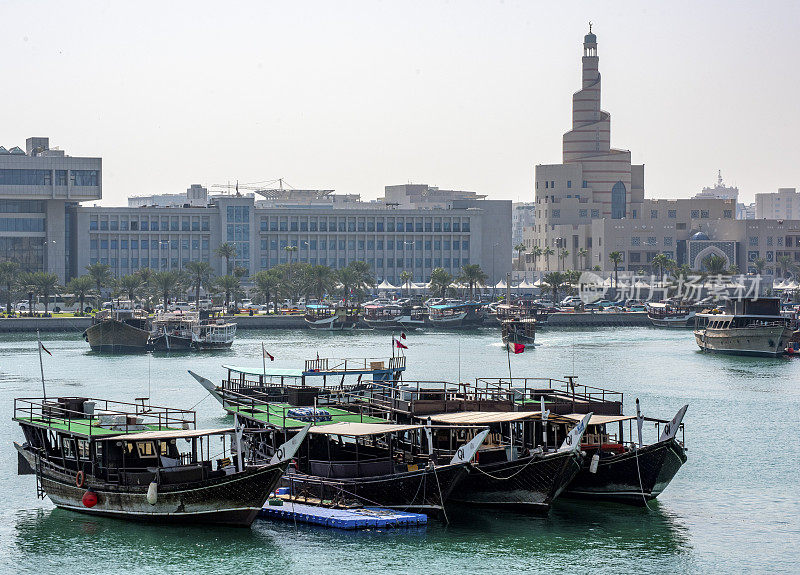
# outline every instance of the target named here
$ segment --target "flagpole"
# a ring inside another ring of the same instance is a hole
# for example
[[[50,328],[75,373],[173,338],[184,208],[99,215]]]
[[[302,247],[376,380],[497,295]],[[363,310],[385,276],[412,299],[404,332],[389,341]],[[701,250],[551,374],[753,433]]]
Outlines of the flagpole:
[[[43,369],[42,346],[40,338],[40,333],[37,329],[37,338],[38,350],[40,365],[41,380],[42,384],[43,394],[43,398],[46,399],[46,392],[44,376]]]
[[[508,362],[509,374],[509,382],[510,386],[513,386],[512,372],[511,368],[510,353],[509,343],[506,344]]]
[[[262,359],[263,371],[263,375],[266,375],[266,367],[265,358],[266,354],[265,349],[263,342],[262,343]]]

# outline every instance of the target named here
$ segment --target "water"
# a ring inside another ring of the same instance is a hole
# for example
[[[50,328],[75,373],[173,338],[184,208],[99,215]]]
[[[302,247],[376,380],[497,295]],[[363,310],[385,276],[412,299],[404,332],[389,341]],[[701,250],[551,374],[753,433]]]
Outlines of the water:
[[[645,415],[669,419],[684,402],[690,405],[685,420],[689,459],[666,491],[649,509],[558,500],[547,519],[502,512],[451,509],[449,527],[433,522],[424,529],[376,531],[354,533],[258,520],[250,530],[209,527],[176,528],[134,524],[55,510],[49,500],[37,501],[33,476],[16,476],[16,453],[10,443],[23,435],[10,419],[14,397],[34,397],[42,394],[35,339],[27,335],[0,335],[0,491],[5,499],[0,509],[0,572],[44,572],[55,568],[88,573],[309,573],[492,573],[555,571],[600,573],[797,572],[800,559],[800,505],[796,490],[800,480],[800,360],[714,356],[698,353],[691,332],[641,328],[540,331],[536,348],[511,358],[514,376],[561,376],[575,373],[579,382],[624,392],[626,413],[634,413],[634,399],[639,396]],[[77,333],[45,336],[53,357],[44,356],[49,395],[84,395],[125,399],[149,396],[154,404],[196,407],[201,427],[230,424],[216,402],[185,372],[190,368],[216,381],[222,376],[221,364],[260,365],[262,343],[276,358],[274,367],[297,367],[318,352],[321,356],[375,357],[391,354],[391,335],[374,332],[332,334],[303,331],[241,331],[232,351],[198,354],[111,357],[92,354]],[[421,332],[409,334],[407,379],[456,379],[460,368],[462,380],[508,375],[508,362],[495,330],[486,329],[466,334]]]

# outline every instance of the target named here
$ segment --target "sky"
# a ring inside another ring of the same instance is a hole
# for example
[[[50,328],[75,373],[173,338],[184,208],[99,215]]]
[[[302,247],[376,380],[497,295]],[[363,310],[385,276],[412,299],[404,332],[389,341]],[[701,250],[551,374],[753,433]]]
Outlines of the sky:
[[[718,168],[727,183],[738,185],[743,200],[784,187],[799,187],[800,82],[797,67],[800,2],[673,1],[634,2],[438,1],[146,2],[36,2],[0,0],[0,64],[3,105],[0,109],[0,145],[24,147],[26,136],[46,136],[70,155],[103,157],[103,205],[123,205],[129,195],[182,192],[191,184],[253,183],[283,178],[295,188],[333,189],[373,199],[383,194],[383,186],[411,182],[475,191],[497,200],[532,201],[534,165],[561,162],[561,135],[571,127],[571,94],[580,88],[580,57],[589,19],[597,36],[603,87],[603,108],[612,114],[612,146],[631,150],[634,163],[645,163],[645,194],[651,198],[687,197],[716,182]]]

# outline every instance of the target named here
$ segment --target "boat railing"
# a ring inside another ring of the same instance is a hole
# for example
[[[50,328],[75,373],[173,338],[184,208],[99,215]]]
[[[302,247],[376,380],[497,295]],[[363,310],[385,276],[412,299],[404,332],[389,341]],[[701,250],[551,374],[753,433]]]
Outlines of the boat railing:
[[[44,398],[14,398],[14,420],[43,425],[90,436],[97,435],[98,430],[107,431],[111,429],[124,433],[149,430],[196,429],[196,415],[195,411],[166,407],[154,406],[147,403],[148,398],[137,398],[137,403],[92,398],[61,397],[52,399]]]
[[[342,373],[350,371],[353,372],[379,370],[398,370],[405,369],[406,365],[404,356],[396,356],[388,358],[318,358],[305,361],[305,367],[304,371],[309,372],[319,371],[322,372],[338,372]]]
[[[593,402],[623,402],[623,393],[578,383],[573,376],[566,376],[566,379],[542,378],[476,378],[475,388],[480,389],[484,393],[496,392],[500,395],[510,393],[520,399],[531,400],[541,396],[545,392],[554,390],[566,397]]]

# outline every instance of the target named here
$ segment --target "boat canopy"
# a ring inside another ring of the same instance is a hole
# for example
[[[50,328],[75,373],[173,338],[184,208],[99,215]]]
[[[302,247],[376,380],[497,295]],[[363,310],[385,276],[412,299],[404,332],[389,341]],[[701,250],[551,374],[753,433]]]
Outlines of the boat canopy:
[[[143,440],[153,440],[179,438],[190,438],[234,432],[234,428],[216,428],[214,429],[187,430],[146,431],[139,433],[131,433],[101,438],[104,440],[124,440],[128,441]]]
[[[636,419],[636,416],[630,415],[627,416],[623,415],[616,416],[610,415],[593,415],[587,425],[604,425],[610,423],[618,422]],[[575,413],[561,416],[567,419],[578,422],[584,418],[586,414],[580,414]]]
[[[340,422],[322,426],[311,426],[309,433],[329,435],[337,435],[355,437],[378,435],[420,429],[424,426],[418,425],[406,425],[386,423]]]
[[[493,412],[469,411],[467,412],[458,412],[439,414],[430,416],[432,422],[451,424],[484,424],[515,421],[527,419],[538,418],[541,416],[541,412],[537,411],[509,412]],[[426,419],[428,416],[421,416],[421,419]]]
[[[273,368],[263,369],[263,367],[246,367],[227,365],[222,365],[223,369],[229,370],[237,373],[241,373],[246,375],[259,376],[288,377],[302,377],[304,374],[303,370],[299,369]]]

